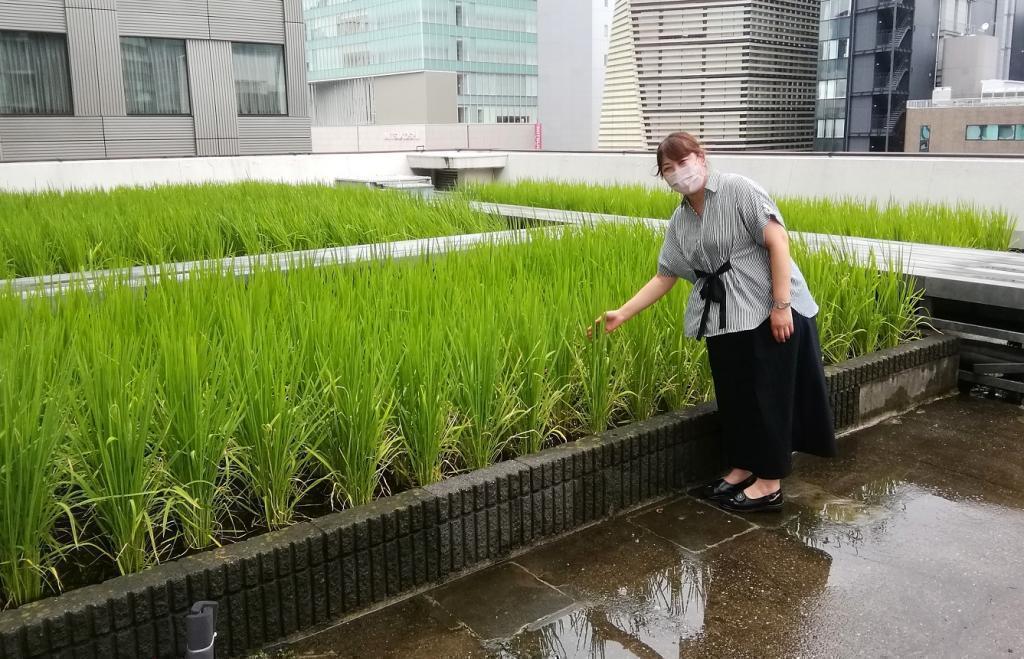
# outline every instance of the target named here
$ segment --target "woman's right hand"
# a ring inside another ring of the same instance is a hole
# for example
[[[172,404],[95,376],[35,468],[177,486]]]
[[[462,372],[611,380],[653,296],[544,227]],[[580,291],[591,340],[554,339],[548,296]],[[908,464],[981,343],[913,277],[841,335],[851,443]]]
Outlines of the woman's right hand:
[[[611,333],[623,324],[628,319],[620,310],[610,310],[595,319],[593,325],[587,329],[588,338],[593,338],[593,332],[594,326],[604,321],[605,334]]]

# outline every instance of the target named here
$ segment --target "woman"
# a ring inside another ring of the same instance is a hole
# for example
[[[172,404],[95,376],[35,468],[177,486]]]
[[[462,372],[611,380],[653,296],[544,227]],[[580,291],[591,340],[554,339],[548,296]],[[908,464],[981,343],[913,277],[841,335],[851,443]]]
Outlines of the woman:
[[[659,175],[684,198],[670,220],[658,262],[657,275],[621,308],[604,313],[605,331],[609,333],[668,293],[680,277],[695,283],[685,314],[686,335],[706,340],[730,471],[717,481],[702,488],[702,494],[731,512],[780,511],[784,502],[780,481],[790,473],[793,450],[829,457],[835,455],[836,444],[815,319],[818,309],[796,264],[792,260],[781,213],[766,192],[749,178],[708,169],[705,149],[691,134],[680,132],[668,136],[657,149]]]

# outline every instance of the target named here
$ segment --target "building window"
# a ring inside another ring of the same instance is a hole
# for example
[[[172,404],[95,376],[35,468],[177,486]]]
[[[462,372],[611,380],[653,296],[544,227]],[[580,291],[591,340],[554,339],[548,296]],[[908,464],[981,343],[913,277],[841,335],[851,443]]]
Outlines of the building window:
[[[71,115],[73,110],[66,35],[60,34],[0,31],[0,115]]]
[[[464,44],[463,40],[459,39],[456,42],[456,61],[464,61]]]
[[[455,9],[455,26],[463,26],[464,22],[464,10],[462,4],[456,4]]]
[[[839,79],[827,80],[818,81],[818,98],[824,100],[828,99],[845,98],[847,91],[847,81],[844,77]]]
[[[284,52],[281,45],[262,44],[232,43],[235,80],[239,115],[247,116],[287,115]]]
[[[1001,141],[1024,140],[1024,125],[1005,125],[988,124],[986,125],[968,125],[966,129],[965,139],[969,141]]]
[[[821,60],[826,61],[835,60],[849,57],[849,38],[826,40],[820,43]]]
[[[458,114],[458,123],[467,123],[467,119],[466,114],[467,108],[463,106],[459,106],[457,110]]]
[[[190,115],[190,104],[185,41],[179,40],[131,37],[121,37],[121,45],[127,114],[132,115]]]
[[[921,125],[919,133],[919,152],[930,152],[930,125]]]
[[[817,126],[816,137],[826,139],[841,139],[845,137],[845,119],[827,119],[823,120],[817,120]]]
[[[465,80],[466,78],[465,74],[457,74],[457,94],[462,95],[466,95],[465,86]]]

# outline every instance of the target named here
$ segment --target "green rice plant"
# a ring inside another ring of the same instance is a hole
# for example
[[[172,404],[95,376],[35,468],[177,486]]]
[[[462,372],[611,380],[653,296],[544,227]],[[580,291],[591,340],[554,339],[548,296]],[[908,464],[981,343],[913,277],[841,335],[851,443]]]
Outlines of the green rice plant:
[[[323,329],[315,349],[320,367],[320,384],[324,398],[325,437],[317,453],[335,489],[335,497],[348,506],[362,505],[371,501],[385,486],[384,474],[399,456],[401,450],[394,418],[396,399],[394,391],[396,375],[394,365],[388,366],[371,344],[371,335],[350,320],[319,325]],[[354,345],[363,345],[364,349],[354,354],[349,352]]]
[[[157,390],[153,371],[146,366],[152,362],[152,352],[138,336],[123,337],[107,336],[95,332],[84,337],[75,349],[75,387],[81,397],[73,409],[73,423],[68,457],[70,472],[97,527],[104,547],[122,574],[136,572],[158,560],[161,548],[158,539],[161,518],[170,514],[165,500],[166,474],[158,452],[166,431],[160,424],[156,411]]]
[[[202,549],[217,544],[224,520],[229,514],[231,477],[230,468],[235,452],[233,439],[241,419],[240,401],[224,398],[230,382],[230,371],[219,356],[223,349],[223,340],[203,335],[192,318],[177,335],[158,334],[157,347],[160,360],[157,365],[159,398],[167,429],[163,449],[168,477],[177,490],[187,494],[178,501],[175,517],[180,524],[188,549]],[[187,314],[190,310],[186,307],[181,310]]]
[[[238,465],[247,489],[256,504],[255,511],[267,529],[276,529],[292,524],[300,500],[316,483],[310,476],[322,436],[323,412],[311,403],[312,398],[305,398],[303,371],[311,347],[308,336],[293,337],[284,323],[276,323],[271,320],[287,318],[289,313],[301,313],[300,309],[286,309],[277,295],[285,282],[271,273],[258,273],[249,277],[246,288],[253,293],[248,299],[237,296],[226,309],[233,331],[225,342],[233,371],[228,395],[231,402],[241,407],[242,417],[238,429],[239,456]]]
[[[513,320],[509,350],[513,354],[519,355],[519,359],[508,363],[512,371],[508,381],[519,383],[516,393],[521,414],[513,425],[513,435],[516,440],[516,451],[519,455],[539,452],[548,437],[564,440],[565,433],[558,421],[558,410],[565,407],[568,387],[568,368],[561,374],[558,365],[556,346],[566,346],[565,342],[556,331],[552,332],[552,323],[545,321],[545,309],[542,299],[542,287],[534,282],[528,282],[521,291],[523,296]],[[562,350],[563,355],[569,350]]]
[[[613,338],[605,333],[604,319],[592,324],[592,337],[576,355],[577,367],[581,384],[582,396],[579,412],[584,427],[591,433],[599,433],[609,428],[616,413],[625,405],[625,400],[633,393],[622,389],[622,370],[615,368],[616,362],[612,355]]]
[[[459,451],[467,467],[472,470],[484,468],[497,460],[505,449],[513,427],[522,415],[513,386],[506,378],[517,369],[510,367],[510,351],[495,325],[481,318],[483,324],[478,324],[475,332],[451,337],[455,355],[453,362],[459,381],[456,387],[456,403],[463,419],[463,427],[459,437]]]
[[[54,192],[32,194],[0,192],[0,278],[51,274],[95,269],[219,258],[279,251],[301,250],[500,230],[507,228],[503,219],[472,211],[458,200],[426,201],[409,195],[354,187],[343,188],[324,186],[250,182],[233,184],[182,185],[147,188],[121,188],[110,191]]]
[[[920,337],[920,327],[927,321],[921,306],[922,293],[901,275],[895,261],[891,261],[885,270],[878,270],[877,257],[873,252],[867,264],[858,263],[853,253],[840,245],[813,252],[801,243],[794,241],[792,247],[796,259],[820,308],[817,320],[825,361],[835,363]]]
[[[398,415],[406,478],[410,484],[424,486],[439,482],[446,473],[453,470],[453,460],[458,451],[458,435],[461,429],[455,416],[452,401],[454,394],[451,381],[446,375],[451,361],[444,350],[441,332],[420,326],[413,329],[408,338],[407,349],[400,362]]]
[[[645,420],[658,412],[668,385],[663,376],[665,369],[664,364],[668,356],[665,351],[661,334],[650,317],[641,316],[623,327],[623,339],[627,344],[625,350],[629,360],[624,366],[623,371],[624,385],[629,391],[625,404],[629,418],[635,420]]]
[[[1009,249],[1014,230],[1014,221],[1005,211],[962,204],[954,206],[925,203],[898,204],[892,201],[886,204],[847,198],[839,199],[779,198],[777,202],[789,228],[796,231],[977,248],[1004,251]],[[603,186],[584,183],[524,180],[509,184],[473,184],[458,189],[463,197],[489,202],[649,218],[668,218],[679,204],[680,196],[663,186],[623,185]]]
[[[58,525],[66,520],[73,532],[75,527],[70,508],[71,502],[65,466],[60,460],[66,437],[66,401],[61,398],[68,393],[68,373],[66,360],[56,347],[62,342],[60,328],[39,317],[39,330],[22,325],[0,333],[0,363],[19,365],[0,370],[0,609],[40,599],[47,581],[55,588],[60,588],[60,578],[54,566],[68,547],[56,537]],[[3,300],[0,309],[8,312],[11,300]]]
[[[67,439],[51,425],[34,430],[35,411],[0,421],[0,430],[15,424],[33,438],[3,445],[4,452],[31,446],[37,464],[50,446],[56,470],[32,485],[75,513],[75,527],[127,572],[163,558],[179,541],[195,547],[291,523],[306,506],[324,506],[329,482],[335,503],[357,505],[407,486],[428,485],[454,473],[664,411],[708,400],[713,389],[704,344],[682,336],[682,318],[690,287],[682,281],[666,298],[613,334],[585,338],[591,319],[623,302],[653,274],[663,235],[639,224],[560,228],[453,253],[314,268],[296,264],[284,274],[267,267],[236,279],[213,267],[181,282],[169,276],[141,290],[105,280],[92,295],[78,289],[55,298],[0,295],[0,412],[14,408],[16,391],[45,417],[52,401],[68,420]],[[818,321],[829,362],[916,337],[922,320],[917,314],[920,296],[893,266],[881,272],[840,248],[814,252],[793,240],[793,253],[822,309]],[[62,549],[48,538],[65,535],[64,521],[51,510],[25,525],[38,526],[39,556],[19,565],[53,566]],[[8,544],[6,531],[0,543],[4,559],[27,546],[23,539]],[[61,379],[58,356],[69,357],[71,374]],[[62,575],[50,573],[39,588],[53,588]],[[32,393],[40,378],[51,378],[51,388]],[[0,487],[13,472],[0,463]],[[17,373],[7,394],[3,378]],[[36,365],[21,376],[22,363]]]

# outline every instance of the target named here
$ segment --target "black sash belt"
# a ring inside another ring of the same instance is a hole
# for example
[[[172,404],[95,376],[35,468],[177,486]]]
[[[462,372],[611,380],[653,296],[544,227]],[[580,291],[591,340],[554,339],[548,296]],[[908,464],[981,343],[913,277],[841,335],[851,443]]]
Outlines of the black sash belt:
[[[726,293],[725,284],[720,277],[732,269],[731,262],[727,260],[716,272],[710,273],[695,269],[701,288],[699,294],[704,301],[704,307],[699,331],[697,336],[698,340],[704,338],[712,302],[720,304],[719,329],[723,331],[726,327]]]

